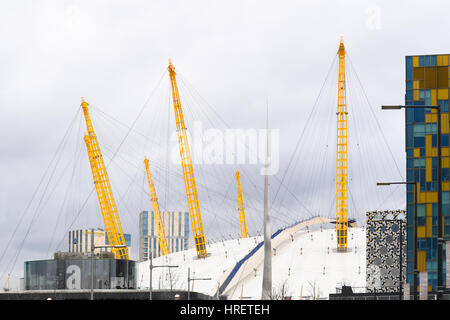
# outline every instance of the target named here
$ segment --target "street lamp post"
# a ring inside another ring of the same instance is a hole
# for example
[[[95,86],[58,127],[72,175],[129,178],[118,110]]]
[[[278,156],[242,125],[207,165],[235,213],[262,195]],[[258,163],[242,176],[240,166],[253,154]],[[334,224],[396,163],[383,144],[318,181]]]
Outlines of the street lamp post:
[[[416,226],[417,222],[417,214],[418,190],[416,182],[378,182],[377,185],[380,186],[386,186],[396,184],[413,185],[414,193],[414,252],[414,266],[413,275],[414,277],[413,282],[414,290],[413,292],[414,300],[416,300],[417,286],[417,279],[416,275],[417,269],[417,248],[416,244],[417,234],[417,230]],[[399,287],[400,301],[402,298],[402,278],[403,274],[402,261],[402,246],[403,248],[402,241],[403,241],[402,236],[403,231],[402,229],[402,225],[400,222],[400,258],[399,265],[400,263],[399,276]]]
[[[188,281],[187,283],[188,285],[187,300],[190,300],[190,281],[197,280],[213,280],[210,278],[191,278],[190,275],[190,269],[188,266]]]
[[[110,245],[96,246],[92,244],[93,240],[92,240],[91,245],[91,285],[90,296],[90,300],[94,300],[94,295],[93,291],[94,283],[94,262],[93,258],[94,254],[94,250],[97,248],[124,248],[128,246],[124,245]],[[92,239],[93,239],[94,234],[92,232]]]
[[[442,253],[443,238],[442,231],[442,169],[441,146],[441,105],[423,105],[419,106],[413,105],[383,105],[382,108],[384,110],[393,110],[405,108],[405,109],[426,108],[433,109],[437,110],[437,146],[438,150],[437,154],[438,160],[437,176],[438,180],[438,207],[437,218],[438,222],[437,225],[438,229],[437,248],[437,260],[438,265],[437,276],[437,300],[441,299],[441,294],[443,289],[442,282],[443,282]],[[415,232],[416,236],[414,244],[416,248],[417,236],[417,225],[415,225]],[[416,286],[414,291],[416,292],[417,288]],[[417,262],[417,257],[415,259]]]
[[[153,268],[164,267],[172,268],[176,268],[179,266],[177,265],[166,265],[154,266],[153,263],[153,252],[151,251],[149,252],[150,256],[150,260],[149,267],[150,271],[149,288],[149,300],[152,300],[153,293],[152,286],[152,272]]]

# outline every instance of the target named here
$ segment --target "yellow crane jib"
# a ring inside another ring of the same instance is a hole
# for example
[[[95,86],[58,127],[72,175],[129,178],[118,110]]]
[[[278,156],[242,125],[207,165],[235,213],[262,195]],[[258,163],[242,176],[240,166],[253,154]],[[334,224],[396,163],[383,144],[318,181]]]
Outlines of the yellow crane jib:
[[[115,202],[113,196],[112,191],[102,156],[89,114],[88,104],[82,97],[82,102],[81,104],[86,122],[88,134],[86,134],[84,138],[86,145],[96,191],[109,243],[111,246],[112,251],[115,255],[116,259],[129,259],[129,255],[128,250],[122,230]]]
[[[183,172],[186,194],[190,216],[190,221],[196,248],[197,256],[201,258],[207,256],[206,244],[199,202],[197,189],[190,151],[182,109],[176,79],[176,71],[170,59],[168,68],[171,84],[171,88],[174,107],[175,118],[179,145],[181,162]]]
[[[169,251],[167,240],[165,233],[163,224],[160,210],[157,197],[149,166],[149,161],[146,157],[144,161],[146,170],[148,183],[150,192],[152,206],[154,219],[158,238],[158,242],[160,250],[161,256],[171,253]]]
[[[237,191],[238,199],[239,216],[240,226],[240,230],[241,238],[248,238],[248,234],[247,223],[246,219],[244,203],[243,199],[242,188],[240,179],[240,175],[238,170],[236,170]]]
[[[347,118],[346,85],[345,62],[345,50],[342,37],[340,43],[338,52],[339,60],[338,87],[337,125],[337,138],[336,161],[336,222],[337,244],[337,251],[347,251],[348,219],[348,163]]]

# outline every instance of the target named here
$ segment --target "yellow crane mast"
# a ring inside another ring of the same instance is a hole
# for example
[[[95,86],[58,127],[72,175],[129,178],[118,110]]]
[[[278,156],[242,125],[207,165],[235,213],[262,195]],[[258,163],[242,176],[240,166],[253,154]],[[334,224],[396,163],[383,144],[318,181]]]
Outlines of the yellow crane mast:
[[[240,180],[240,175],[238,170],[236,170],[237,191],[238,199],[239,212],[240,230],[241,238],[248,238],[248,234],[247,223],[246,219],[244,203],[243,199],[242,188]]]
[[[102,156],[97,139],[95,135],[88,108],[88,104],[82,97],[82,103],[81,103],[86,123],[88,134],[86,134],[84,138],[86,145],[93,176],[93,178],[104,223],[109,243],[112,247],[112,251],[115,255],[116,259],[129,259],[129,255],[128,251],[122,230],[116,206]]]
[[[347,114],[348,116],[346,99],[345,50],[342,37],[340,43],[338,52],[339,60],[338,87],[337,127],[337,138],[336,161],[336,222],[337,244],[337,251],[347,251],[348,219],[348,152],[347,129]]]
[[[190,217],[190,221],[193,233],[197,255],[199,257],[206,257],[207,253],[203,225],[200,208],[197,189],[193,167],[183,114],[176,79],[176,71],[170,60],[168,69],[170,77],[172,94],[177,131],[181,162],[184,177],[184,181]]]
[[[155,189],[150,171],[149,165],[149,161],[146,157],[144,161],[146,170],[148,183],[149,187],[152,205],[154,220],[155,222],[161,256],[165,255],[170,253],[169,250],[162,220],[161,214]]]

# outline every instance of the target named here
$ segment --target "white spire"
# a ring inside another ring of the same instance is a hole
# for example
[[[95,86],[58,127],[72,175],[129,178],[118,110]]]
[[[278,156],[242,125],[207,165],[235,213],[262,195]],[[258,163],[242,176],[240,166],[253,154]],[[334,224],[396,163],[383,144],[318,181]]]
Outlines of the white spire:
[[[264,194],[264,263],[263,272],[262,295],[261,300],[270,300],[272,297],[272,259],[271,232],[269,212],[269,205],[268,182],[268,171],[269,139],[269,133],[268,110],[268,103],[267,101],[266,122],[266,154],[265,165]]]

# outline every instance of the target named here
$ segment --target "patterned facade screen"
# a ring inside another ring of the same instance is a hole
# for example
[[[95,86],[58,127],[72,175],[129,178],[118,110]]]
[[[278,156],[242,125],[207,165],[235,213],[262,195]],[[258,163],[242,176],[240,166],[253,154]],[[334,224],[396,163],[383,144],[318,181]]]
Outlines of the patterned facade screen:
[[[367,229],[366,238],[367,245],[366,260],[366,284],[368,292],[399,292],[400,268],[400,260],[402,265],[402,284],[406,278],[406,230],[405,226],[406,220],[406,214],[405,210],[397,210],[395,211],[377,211],[367,212],[367,221],[366,225]],[[402,247],[401,260],[400,257],[400,247]]]

